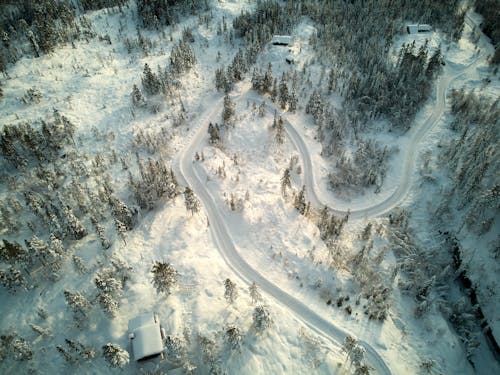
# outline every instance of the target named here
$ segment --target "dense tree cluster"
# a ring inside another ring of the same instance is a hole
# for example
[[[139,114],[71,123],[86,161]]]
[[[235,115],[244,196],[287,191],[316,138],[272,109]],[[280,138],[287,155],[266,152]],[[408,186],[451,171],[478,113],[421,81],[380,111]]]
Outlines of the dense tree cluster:
[[[125,0],[80,0],[81,5],[84,10],[96,10],[105,8],[109,8],[117,6],[121,7],[122,6],[124,5],[129,1]]]
[[[84,17],[77,19],[73,1],[65,0],[41,0],[37,1],[1,2],[0,7],[0,12],[2,16],[0,20],[0,35],[2,42],[0,46],[0,71],[6,72],[8,63],[14,63],[20,58],[27,53],[38,57],[42,54],[52,52],[59,44],[71,42],[81,37],[91,37],[95,35],[91,29],[90,25]]]
[[[490,37],[495,47],[495,52],[491,62],[497,65],[500,63],[500,8],[499,4],[497,0],[475,0],[475,10],[483,16],[483,20],[481,24],[481,28],[484,33],[489,37]]]
[[[138,159],[140,178],[133,178],[130,174],[129,182],[131,191],[132,191],[138,204],[141,208],[150,210],[156,207],[161,198],[173,199],[181,193],[176,177],[172,169],[167,167],[165,163],[162,159],[155,161],[151,159],[145,161]]]
[[[137,8],[139,24],[144,27],[149,28],[155,28],[159,30],[164,26],[175,24],[178,22],[180,15],[185,14],[195,14],[208,9],[208,2],[205,0],[198,1],[186,0],[137,0]]]

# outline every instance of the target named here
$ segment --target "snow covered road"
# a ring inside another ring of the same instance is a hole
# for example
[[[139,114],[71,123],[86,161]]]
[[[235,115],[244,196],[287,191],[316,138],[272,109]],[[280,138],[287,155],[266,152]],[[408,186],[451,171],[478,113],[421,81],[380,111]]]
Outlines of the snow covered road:
[[[207,176],[205,172],[198,163],[194,163],[194,155],[207,135],[208,123],[222,112],[222,99],[208,105],[203,115],[199,116],[195,132],[188,145],[181,154],[175,168],[181,182],[191,187],[202,203],[205,208],[213,238],[221,255],[229,267],[242,279],[248,283],[256,282],[263,291],[294,313],[297,319],[336,345],[340,345],[349,333],[319,315],[303,303],[286,292],[278,286],[269,281],[242,258],[229,232],[222,214],[214,199],[206,186]],[[398,205],[406,198],[412,184],[415,162],[420,142],[439,121],[445,110],[447,89],[454,80],[476,66],[481,55],[477,55],[474,61],[460,70],[452,73],[445,73],[439,80],[436,90],[436,97],[432,113],[423,123],[415,125],[410,132],[411,142],[409,148],[404,151],[404,155],[400,182],[395,191],[386,199],[371,206],[351,211],[350,219],[380,216]],[[304,166],[304,172],[307,195],[312,204],[318,207],[326,205],[331,206],[326,199],[318,196],[314,175],[314,170],[309,150],[299,130],[287,120],[286,129],[287,133],[299,152]],[[367,342],[360,340],[359,342],[365,349],[368,362],[379,374],[391,374],[391,370],[373,347]],[[239,96],[242,100],[247,97],[248,91]],[[343,214],[343,210],[333,210],[338,213]]]
[[[201,201],[205,209],[212,234],[221,255],[232,271],[249,284],[256,282],[260,289],[285,307],[293,311],[297,319],[323,337],[339,346],[349,333],[323,318],[300,301],[293,297],[278,286],[267,280],[264,276],[254,269],[242,258],[231,237],[219,208],[205,185],[207,178],[206,174],[199,164],[194,162],[194,156],[202,141],[207,135],[208,122],[221,112],[222,108],[222,102],[218,100],[217,104],[208,109],[204,115],[199,117],[199,123],[194,135],[189,144],[180,155],[178,162],[175,166],[180,182],[190,186]],[[391,371],[374,348],[360,339],[359,343],[365,347],[368,363],[376,369],[377,373],[390,375]]]

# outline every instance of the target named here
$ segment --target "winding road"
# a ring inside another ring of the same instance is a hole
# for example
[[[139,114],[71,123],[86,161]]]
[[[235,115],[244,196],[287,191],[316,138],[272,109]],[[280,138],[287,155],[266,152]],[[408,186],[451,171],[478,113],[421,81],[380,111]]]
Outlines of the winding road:
[[[318,334],[338,346],[349,333],[319,315],[299,300],[268,280],[244,260],[231,237],[221,211],[206,185],[207,176],[199,164],[193,162],[195,153],[207,136],[207,128],[210,121],[220,115],[222,108],[222,100],[219,100],[198,117],[198,123],[188,145],[180,154],[174,166],[180,182],[190,187],[200,199],[206,211],[214,241],[221,255],[231,270],[247,283],[257,282],[262,291],[293,312],[296,318]],[[412,141],[410,146],[405,152],[400,184],[391,196],[386,199],[371,206],[351,212],[350,219],[379,216],[387,212],[402,202],[410,190],[419,143],[439,121],[445,109],[446,99],[446,93],[452,81],[475,67],[479,60],[479,55],[474,61],[453,75],[443,74],[438,83],[436,90],[436,97],[432,113],[422,124],[415,124],[410,134]],[[286,132],[299,152],[303,163],[307,195],[312,204],[318,207],[323,206],[328,203],[318,197],[310,153],[305,142],[300,133],[290,122],[286,120]],[[391,371],[377,351],[366,341],[359,341],[366,351],[365,355],[369,365],[380,374],[390,375]],[[241,95],[241,101],[248,95],[248,91]],[[333,210],[338,213],[344,213],[340,210]]]

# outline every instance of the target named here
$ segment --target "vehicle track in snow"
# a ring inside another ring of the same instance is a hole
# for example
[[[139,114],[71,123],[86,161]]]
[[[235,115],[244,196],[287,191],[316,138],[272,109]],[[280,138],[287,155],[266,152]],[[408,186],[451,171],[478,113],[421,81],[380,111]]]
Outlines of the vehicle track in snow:
[[[207,135],[208,123],[222,112],[222,99],[219,99],[198,118],[198,123],[188,145],[180,154],[174,167],[181,182],[190,187],[200,199],[205,209],[213,239],[222,257],[232,271],[249,284],[256,281],[262,291],[293,312],[297,319],[324,338],[339,346],[349,333],[319,315],[299,300],[268,280],[242,258],[230,234],[222,214],[214,198],[206,187],[207,175],[198,163],[194,163],[194,155]],[[446,98],[446,93],[451,83],[457,78],[475,67],[481,55],[477,55],[474,61],[452,76],[446,74],[440,78],[436,90],[436,97],[432,114],[420,125],[416,124],[410,132],[411,142],[405,154],[400,183],[394,192],[387,198],[369,207],[351,211],[350,218],[354,219],[374,217],[379,216],[389,211],[402,202],[410,190],[412,182],[412,175],[418,150],[419,143],[439,121],[445,110]],[[297,129],[285,118],[286,130],[287,134],[299,152],[303,163],[306,189],[307,195],[312,204],[319,206],[329,205],[316,194],[316,186],[310,152],[304,140]],[[369,364],[380,374],[390,375],[391,371],[377,351],[367,342],[358,340],[366,351],[366,358]],[[342,214],[346,211],[333,209],[336,213]],[[240,96],[241,100],[247,96],[248,91]]]

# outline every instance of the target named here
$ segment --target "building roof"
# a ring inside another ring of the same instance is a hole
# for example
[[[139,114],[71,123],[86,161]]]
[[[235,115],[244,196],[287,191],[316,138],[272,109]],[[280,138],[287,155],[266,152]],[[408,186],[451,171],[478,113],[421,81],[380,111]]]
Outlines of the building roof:
[[[160,354],[164,348],[161,333],[161,329],[159,321],[153,313],[146,313],[130,320],[128,325],[129,329],[129,336],[131,339],[134,359],[137,360]]]
[[[288,45],[292,44],[292,40],[291,36],[283,35],[274,35],[272,39],[271,43],[275,45]]]

